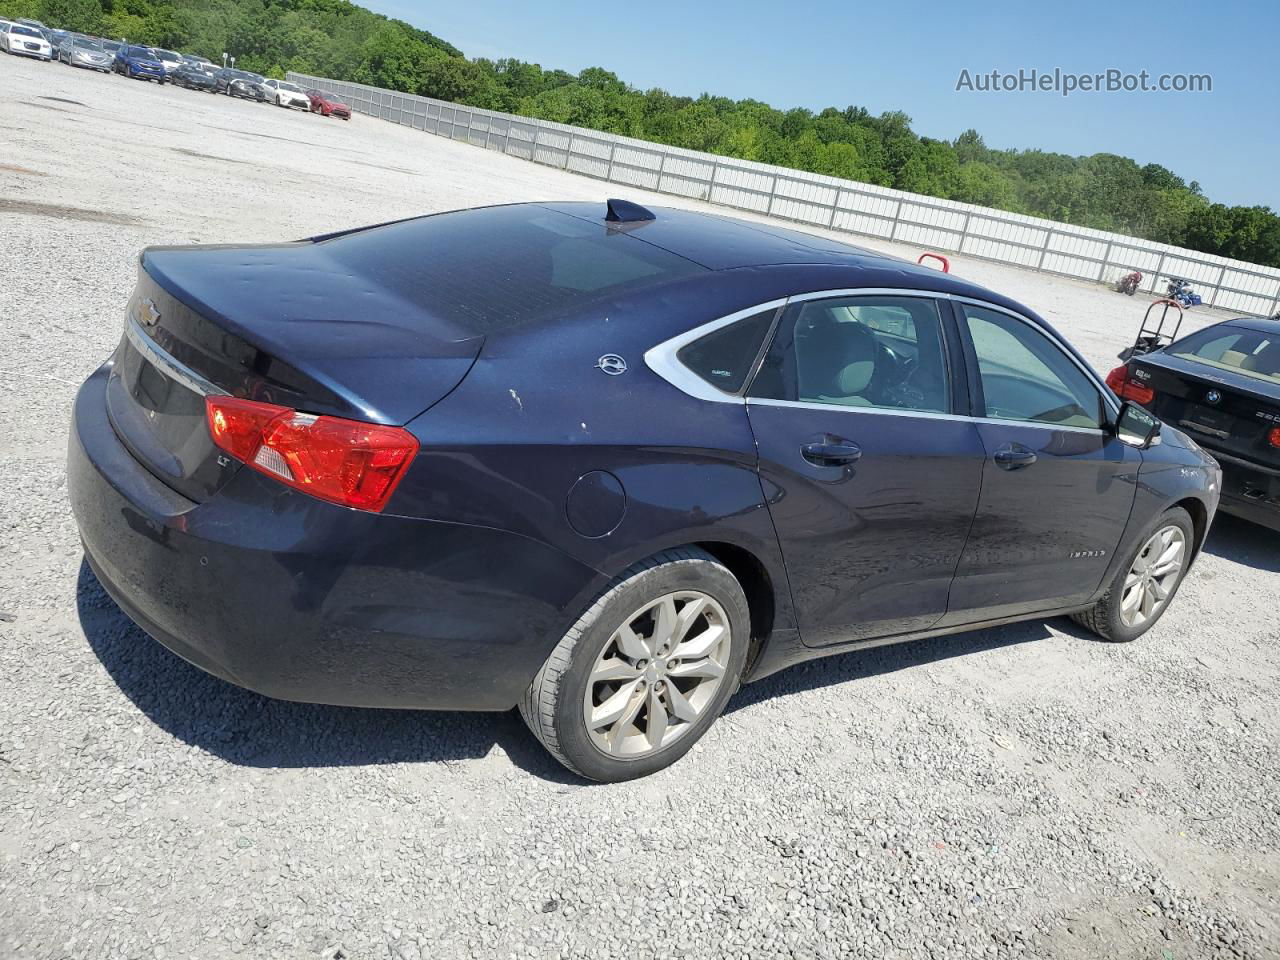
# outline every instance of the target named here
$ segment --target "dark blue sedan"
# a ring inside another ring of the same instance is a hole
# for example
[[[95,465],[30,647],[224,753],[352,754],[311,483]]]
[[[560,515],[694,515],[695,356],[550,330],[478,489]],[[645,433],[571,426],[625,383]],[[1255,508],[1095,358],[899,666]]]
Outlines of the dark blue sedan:
[[[429,216],[287,244],[145,249],[119,349],[79,390],[69,448],[69,492],[90,567],[120,606],[153,637],[206,671],[277,698],[364,706],[504,710],[517,705],[539,740],[569,768],[598,781],[632,778],[672,764],[706,731],[739,685],[804,660],[890,642],[1068,613],[1108,640],[1134,640],[1162,616],[1203,542],[1219,501],[1219,465],[1183,434],[1116,396],[1060,336],[1025,306],[954,277],[809,235],[709,215],[612,201],[491,207]]]
[[[153,80],[162,85],[167,78],[163,63],[152,48],[134,45],[122,44],[116,50],[112,68],[114,72],[130,78]]]

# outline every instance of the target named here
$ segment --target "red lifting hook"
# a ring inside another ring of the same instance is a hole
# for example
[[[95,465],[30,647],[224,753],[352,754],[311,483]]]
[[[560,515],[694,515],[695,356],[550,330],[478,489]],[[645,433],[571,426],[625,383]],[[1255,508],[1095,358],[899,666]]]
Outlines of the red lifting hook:
[[[922,264],[926,258],[931,258],[940,262],[942,266],[942,272],[949,273],[949,260],[944,256],[940,254],[931,252],[926,252],[918,258],[917,263]]]

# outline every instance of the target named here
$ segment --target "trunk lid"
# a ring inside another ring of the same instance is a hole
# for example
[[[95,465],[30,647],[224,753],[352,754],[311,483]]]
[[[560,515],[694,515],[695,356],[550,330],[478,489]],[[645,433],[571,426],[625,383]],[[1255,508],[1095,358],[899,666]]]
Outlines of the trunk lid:
[[[114,429],[135,457],[165,483],[197,503],[214,494],[242,465],[214,446],[205,421],[204,395],[220,393],[283,405],[306,412],[386,424],[403,425],[449,393],[467,375],[484,339],[422,309],[392,287],[339,261],[328,244],[301,243],[253,247],[151,248],[142,253],[138,283],[128,305],[124,332],[107,385],[107,410]]]
[[[1158,418],[1187,432],[1206,448],[1265,464],[1280,464],[1280,450],[1270,446],[1267,439],[1270,431],[1280,425],[1280,400],[1275,395],[1275,390],[1257,379],[1161,352],[1136,357],[1131,364],[1133,379],[1152,388],[1156,394],[1152,411]]]

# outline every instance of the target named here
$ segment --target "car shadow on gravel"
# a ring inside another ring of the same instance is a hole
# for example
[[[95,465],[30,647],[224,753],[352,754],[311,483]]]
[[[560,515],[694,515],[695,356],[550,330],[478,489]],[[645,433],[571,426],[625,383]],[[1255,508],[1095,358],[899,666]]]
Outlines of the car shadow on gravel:
[[[1280,572],[1280,534],[1263,527],[1230,515],[1219,513],[1215,518],[1204,548],[1205,552],[1258,570]]]
[[[538,777],[559,783],[582,784],[536,743],[514,710],[506,714],[369,709],[288,702],[261,696],[204,673],[153,640],[127,618],[104,591],[86,562],[82,560],[77,583],[77,613],[90,647],[117,686],[146,717],[178,739],[237,765],[254,767],[303,768],[399,763],[448,763],[484,757],[499,747],[516,766]]]

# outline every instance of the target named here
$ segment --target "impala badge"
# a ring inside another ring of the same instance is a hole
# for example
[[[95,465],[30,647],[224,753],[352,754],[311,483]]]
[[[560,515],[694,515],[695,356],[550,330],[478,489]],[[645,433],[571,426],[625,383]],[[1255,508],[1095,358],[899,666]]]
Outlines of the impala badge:
[[[161,315],[153,300],[147,298],[143,300],[141,307],[140,316],[141,323],[148,327],[152,327],[156,325],[160,319]]]

